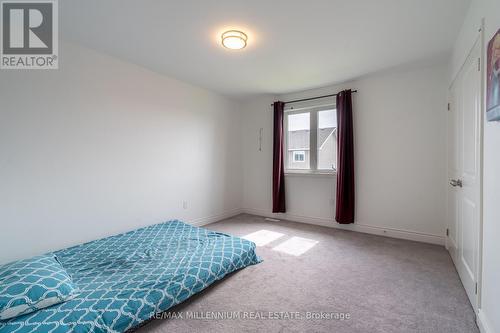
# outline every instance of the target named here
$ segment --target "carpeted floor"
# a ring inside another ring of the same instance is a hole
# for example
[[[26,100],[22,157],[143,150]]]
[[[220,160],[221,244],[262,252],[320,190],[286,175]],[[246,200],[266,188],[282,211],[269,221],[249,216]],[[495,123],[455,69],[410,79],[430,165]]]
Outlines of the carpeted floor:
[[[256,249],[258,253],[265,261],[234,273],[183,303],[172,309],[171,316],[176,318],[154,320],[137,330],[137,332],[359,332],[433,332],[466,333],[479,332],[475,323],[474,314],[448,253],[443,247],[285,221],[269,222],[260,217],[248,215],[239,216],[205,226],[209,229],[242,236],[262,230],[283,234],[280,238]],[[293,237],[299,237],[318,242],[297,242],[288,249],[299,250],[315,245],[301,255],[293,255],[272,249]],[[308,320],[309,313],[323,317]],[[186,315],[197,316],[198,319],[186,319]],[[213,319],[217,316],[226,316],[226,319]],[[340,320],[341,315],[350,319]]]

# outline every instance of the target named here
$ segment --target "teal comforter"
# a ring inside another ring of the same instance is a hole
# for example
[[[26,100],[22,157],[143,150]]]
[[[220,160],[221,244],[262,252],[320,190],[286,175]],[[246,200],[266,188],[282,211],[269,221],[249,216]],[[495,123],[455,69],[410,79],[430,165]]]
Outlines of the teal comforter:
[[[189,225],[179,221],[172,221],[143,228],[123,234],[91,242],[55,252],[58,259],[71,276],[80,291],[76,298],[57,305],[5,321],[0,321],[0,332],[77,332],[124,332],[151,318],[155,314],[166,310],[199,292],[217,280],[234,271],[261,261],[255,252],[255,244],[243,239]]]

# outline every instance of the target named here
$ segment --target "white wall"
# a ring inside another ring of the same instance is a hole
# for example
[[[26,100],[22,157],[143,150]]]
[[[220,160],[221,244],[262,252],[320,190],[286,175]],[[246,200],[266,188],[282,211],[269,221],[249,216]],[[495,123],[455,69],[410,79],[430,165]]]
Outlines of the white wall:
[[[500,244],[499,240],[500,232],[500,209],[498,201],[500,197],[500,155],[499,151],[500,143],[500,122],[487,122],[485,119],[484,134],[484,169],[483,179],[484,183],[483,192],[483,253],[481,299],[479,314],[479,322],[481,329],[485,332],[500,332]],[[473,45],[484,17],[485,23],[485,40],[486,44],[500,27],[500,0],[473,0],[456,43],[452,59],[451,78],[456,74]],[[483,52],[486,58],[486,48]],[[486,61],[482,61],[484,66]]]
[[[275,99],[287,100],[336,92],[344,88],[351,88],[360,90],[353,96],[355,129],[356,199],[356,224],[344,228],[355,230],[443,244],[445,229],[446,165],[446,118],[447,68],[443,63],[415,66],[387,71],[341,85],[281,96],[262,96],[246,103],[243,109],[244,136],[243,143],[244,186],[243,205],[246,212],[271,216],[272,124],[272,114],[270,103]],[[333,222],[335,199],[335,176],[288,175],[286,181],[287,218],[294,220],[332,226],[340,226]],[[260,127],[264,128],[264,145],[262,153],[258,151],[258,133]]]
[[[60,69],[51,71],[0,71],[0,263],[34,255],[174,218],[197,222],[210,220],[237,213],[241,205],[240,115],[237,104],[205,90],[159,75],[144,69],[75,45],[63,43],[61,47]],[[183,200],[188,201],[188,209],[183,209]]]

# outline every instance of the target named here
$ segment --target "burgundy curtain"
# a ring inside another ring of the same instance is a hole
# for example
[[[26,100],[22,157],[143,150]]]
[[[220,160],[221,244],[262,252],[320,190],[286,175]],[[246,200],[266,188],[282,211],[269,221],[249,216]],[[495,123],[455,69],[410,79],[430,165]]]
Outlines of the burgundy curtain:
[[[284,157],[283,153],[284,139],[284,102],[278,101],[274,103],[273,147],[273,213],[282,213],[286,212],[285,199],[285,190],[284,167]]]
[[[345,224],[354,223],[355,199],[354,164],[353,120],[352,109],[351,90],[346,90],[339,93],[336,98],[338,135],[337,144],[337,177],[336,200],[336,213],[335,220],[341,224]]]

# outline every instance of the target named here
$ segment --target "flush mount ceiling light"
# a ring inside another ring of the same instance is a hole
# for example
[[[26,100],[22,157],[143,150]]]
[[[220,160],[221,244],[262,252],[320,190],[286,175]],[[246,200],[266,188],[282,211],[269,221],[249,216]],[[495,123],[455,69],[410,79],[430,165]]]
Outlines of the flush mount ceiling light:
[[[230,49],[236,50],[245,48],[247,44],[247,40],[248,38],[246,34],[240,31],[236,30],[230,30],[225,32],[221,35],[222,41],[222,45],[227,48]]]

